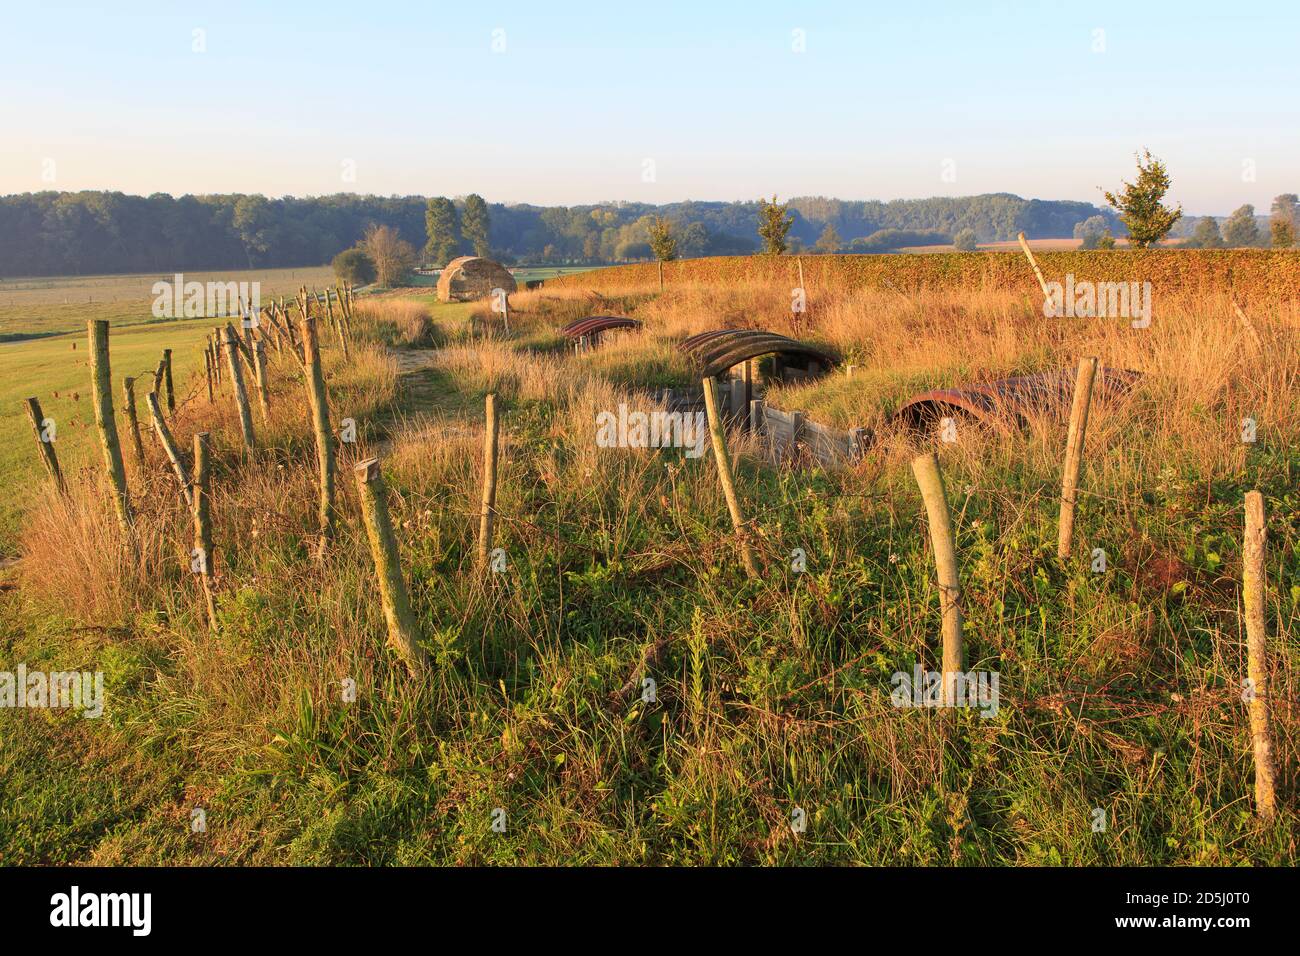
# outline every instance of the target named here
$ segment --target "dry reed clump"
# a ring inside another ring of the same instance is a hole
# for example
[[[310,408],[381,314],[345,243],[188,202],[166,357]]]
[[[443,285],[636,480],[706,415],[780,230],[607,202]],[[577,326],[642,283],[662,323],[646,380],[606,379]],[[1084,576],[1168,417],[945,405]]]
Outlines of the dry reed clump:
[[[433,358],[433,367],[455,377],[464,391],[495,392],[505,398],[541,401],[549,398],[564,402],[566,390],[574,386],[575,373],[558,359],[517,351],[505,340],[483,339],[470,346],[457,346],[441,349]]]
[[[429,307],[408,298],[384,297],[358,302],[355,307],[352,325],[354,335],[365,341],[396,348],[434,348],[446,341],[446,332],[435,323]]]
[[[156,606],[163,591],[162,581],[165,562],[176,554],[173,543],[178,525],[169,511],[158,509],[137,513],[133,531],[124,533],[110,504],[110,488],[98,470],[87,470],[69,481],[68,495],[45,494],[30,514],[19,541],[21,560],[19,567],[23,590],[54,609],[92,626],[111,628],[129,626],[134,616]],[[169,496],[175,480],[170,487],[158,479],[152,482],[159,494]]]

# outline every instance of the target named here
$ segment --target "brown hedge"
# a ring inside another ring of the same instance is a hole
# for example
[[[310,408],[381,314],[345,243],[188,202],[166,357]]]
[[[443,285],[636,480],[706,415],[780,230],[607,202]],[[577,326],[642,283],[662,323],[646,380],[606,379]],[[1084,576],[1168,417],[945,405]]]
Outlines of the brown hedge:
[[[1047,281],[1064,281],[1065,274],[1095,282],[1151,282],[1153,294],[1230,292],[1243,300],[1291,300],[1300,292],[1300,250],[1207,250],[1160,249],[1154,250],[1072,251],[1034,252]],[[805,283],[810,291],[832,287],[886,287],[908,292],[926,289],[1003,289],[1037,294],[1037,283],[1027,262],[1019,251],[917,254],[801,256]],[[797,285],[798,267],[795,256],[754,255],[681,260],[665,264],[665,283],[788,282]],[[598,292],[639,287],[658,287],[658,265],[650,262],[559,276],[545,281],[546,287],[576,287]]]

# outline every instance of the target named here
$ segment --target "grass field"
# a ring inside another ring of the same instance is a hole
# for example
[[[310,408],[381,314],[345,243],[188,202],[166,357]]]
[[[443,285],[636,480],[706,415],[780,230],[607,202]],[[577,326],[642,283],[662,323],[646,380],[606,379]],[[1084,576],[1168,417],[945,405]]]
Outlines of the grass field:
[[[153,286],[157,281],[173,282],[174,273],[162,274],[71,277],[44,277],[0,279],[0,343],[15,337],[84,331],[88,318],[106,319],[116,326],[160,321],[152,316]],[[332,270],[324,266],[287,269],[184,273],[186,282],[260,282],[262,297],[292,296],[304,284],[314,288],[322,288],[335,282]]]
[[[19,561],[0,581],[0,658],[37,668],[103,670],[108,704],[100,721],[54,712],[0,712],[0,857],[11,863],[521,864],[1296,865],[1300,676],[1300,397],[1300,316],[1292,302],[1254,313],[1261,349],[1244,337],[1224,297],[1170,299],[1147,331],[1113,320],[1045,321],[1020,291],[819,292],[805,317],[791,317],[786,283],[730,282],[630,288],[596,302],[580,285],[514,295],[508,335],[482,306],[439,306],[428,292],[386,294],[359,303],[353,360],[325,341],[331,414],[361,423],[360,448],[340,446],[339,532],[318,560],[313,445],[300,373],[288,357],[272,359],[272,418],[257,423],[262,454],[242,457],[229,393],[184,402],[172,424],[183,446],[198,429],[214,434],[218,630],[210,634],[188,564],[190,521],[158,448],[131,481],[138,517],[132,542],[117,529],[98,468],[79,470],[66,503],[42,491],[27,423],[5,417],[3,476],[20,475],[33,491],[6,526]],[[909,389],[1073,364],[1084,353],[1145,374],[1130,401],[1093,410],[1074,557],[1055,557],[1063,424],[1049,415],[1008,436],[964,424],[952,445],[884,428],[870,456],[850,468],[771,463],[751,436],[733,435],[739,489],[764,574],[745,576],[711,457],[597,446],[595,416],[623,402],[653,408],[637,388],[691,377],[674,345],[690,332],[744,322],[834,346],[864,373],[766,390],[768,402],[840,424],[877,424]],[[936,665],[940,613],[924,510],[908,463],[920,448],[939,451],[957,532],[969,667],[1001,675],[997,716],[891,707],[891,674]],[[1250,742],[1239,687],[1245,669],[1240,604],[1242,495],[1264,491],[1269,517],[1267,617],[1280,810],[1272,824],[1255,819]],[[414,613],[432,666],[411,675],[389,649],[350,464],[379,453]],[[82,390],[58,415],[87,418],[85,346],[68,337],[0,346],[9,409],[27,392]],[[474,566],[486,393],[503,406],[498,538],[507,570],[493,575]],[[204,323],[114,329],[115,378],[173,346],[185,396]],[[595,311],[635,314],[645,327],[574,355],[555,333],[566,320]],[[89,432],[73,424],[66,454],[94,465]],[[1243,447],[1239,420],[1257,418],[1260,440]],[[1091,548],[1108,551],[1108,571],[1092,570]]]

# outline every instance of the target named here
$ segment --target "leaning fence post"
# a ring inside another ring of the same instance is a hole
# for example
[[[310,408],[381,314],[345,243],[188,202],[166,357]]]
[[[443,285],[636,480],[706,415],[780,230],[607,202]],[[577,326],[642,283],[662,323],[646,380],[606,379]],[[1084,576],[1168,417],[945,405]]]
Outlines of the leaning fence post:
[[[214,572],[214,551],[211,524],[210,505],[211,487],[210,450],[210,437],[208,432],[201,432],[194,435],[194,482],[192,499],[195,537],[194,544],[198,559],[197,572],[201,578],[209,626],[214,631],[217,627],[217,617],[210,579]]]
[[[112,396],[108,320],[88,320],[89,348],[91,357],[94,413],[104,453],[106,468],[113,492],[116,513],[123,530],[130,531],[133,521],[122,454],[118,434]]]
[[[319,504],[319,520],[322,548],[332,535],[334,520],[334,499],[335,465],[332,434],[330,427],[327,394],[323,373],[315,319],[304,316],[301,320],[300,330],[302,334],[308,389],[318,454],[320,499]]]
[[[1090,399],[1098,361],[1094,356],[1080,359],[1077,373],[1068,432],[1065,464],[1062,481],[1061,504],[1058,531],[1058,558],[1063,560],[1069,557],[1071,549],[1078,484],[1089,412]]]
[[[221,330],[222,343],[226,354],[231,380],[239,414],[244,448],[250,452],[255,450],[256,444],[249,404],[240,363],[239,349],[233,329],[228,325]]]
[[[132,445],[137,467],[143,469],[145,460],[144,450],[141,438],[134,393],[134,377],[125,377],[123,381],[124,397],[124,410],[126,417],[128,431],[132,440]]]
[[[490,393],[486,396],[486,415],[483,465],[484,469],[478,542],[478,560],[481,567],[486,567],[491,549],[495,519],[495,507],[497,484],[497,472],[499,456],[499,421],[494,394]]]
[[[267,367],[263,340],[259,338],[253,343],[254,368],[259,400],[259,405],[265,422],[270,422],[270,408],[269,393],[267,381]]]
[[[956,558],[955,535],[937,456],[931,453],[913,458],[912,468],[926,507],[932,548],[936,565],[938,586],[940,591],[942,620],[942,659],[944,703],[950,707],[958,703],[958,684],[964,672],[964,654],[960,597],[960,583]]]
[[[747,574],[752,578],[758,578],[759,572],[748,539],[748,532],[740,507],[733,477],[725,432],[719,411],[715,378],[705,376],[703,383],[706,409],[717,469],[729,510],[733,526],[738,538],[738,546]]]
[[[212,403],[214,397],[213,382],[212,356],[210,342],[204,347],[204,372],[209,403]]]
[[[174,439],[167,425],[162,413],[157,392],[150,391],[145,398],[155,430],[171,464],[187,504],[192,506],[193,499],[188,472]]]
[[[1276,804],[1274,788],[1275,774],[1270,724],[1266,647],[1267,637],[1265,583],[1266,533],[1264,499],[1259,491],[1251,491],[1245,495],[1245,529],[1243,553],[1243,599],[1247,640],[1248,708],[1255,763],[1255,794],[1257,815],[1262,819],[1269,820],[1274,816]]]
[[[42,460],[56,487],[62,494],[67,491],[53,444],[54,435],[47,435],[44,416],[38,398],[27,398],[25,404],[35,435]]]
[[[1033,270],[1044,296],[1045,302],[1051,300],[1051,293],[1040,269],[1031,251],[1023,231],[1018,234],[1018,240],[1022,250]]]
[[[385,487],[377,458],[370,458],[354,466],[360,501],[376,571],[389,640],[411,669],[427,664],[427,655],[418,643],[418,625],[411,607],[401,568],[399,552],[388,510]]]

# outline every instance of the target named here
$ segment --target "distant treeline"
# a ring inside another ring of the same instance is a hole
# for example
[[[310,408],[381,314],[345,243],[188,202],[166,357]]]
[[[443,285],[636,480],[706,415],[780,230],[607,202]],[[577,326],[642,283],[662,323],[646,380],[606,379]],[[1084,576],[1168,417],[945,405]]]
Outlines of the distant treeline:
[[[418,250],[426,244],[426,197],[334,196],[268,199],[260,195],[132,196],[116,192],[88,191],[75,193],[45,192],[0,196],[0,276],[133,273],[306,266],[328,263],[337,253],[356,244],[370,223],[392,226]],[[675,222],[679,256],[734,255],[757,250],[758,201],[752,202],[682,202],[662,206],[625,202],[566,207],[489,204],[491,254],[508,263],[613,263],[649,258],[646,225],[649,216],[663,216]],[[792,252],[811,247],[829,224],[847,247],[875,252],[890,247],[877,234],[927,233],[941,239],[970,228],[982,242],[1013,239],[1020,230],[1035,238],[1070,237],[1076,224],[1099,214],[1113,221],[1111,214],[1083,202],[1026,200],[1006,193],[980,196],[882,202],[800,197],[790,202]]]

